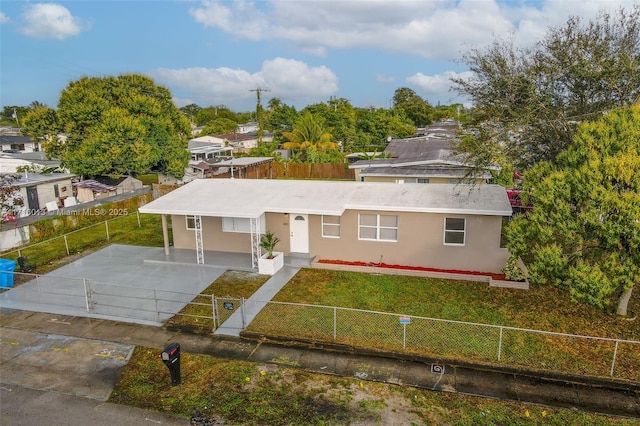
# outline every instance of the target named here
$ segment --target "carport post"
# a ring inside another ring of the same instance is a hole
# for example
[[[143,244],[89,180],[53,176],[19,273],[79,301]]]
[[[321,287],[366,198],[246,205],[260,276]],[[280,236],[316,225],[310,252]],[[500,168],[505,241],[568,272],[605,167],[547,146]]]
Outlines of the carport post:
[[[167,219],[165,214],[161,214],[162,227],[163,237],[165,253],[168,256],[170,253],[169,239],[168,234]]]

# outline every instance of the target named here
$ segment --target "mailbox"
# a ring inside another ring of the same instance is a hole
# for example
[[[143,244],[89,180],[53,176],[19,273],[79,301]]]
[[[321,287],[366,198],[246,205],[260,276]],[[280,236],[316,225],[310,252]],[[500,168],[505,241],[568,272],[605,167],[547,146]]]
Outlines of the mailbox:
[[[179,343],[172,343],[166,347],[161,354],[161,358],[163,362],[168,368],[171,376],[172,386],[178,385],[181,383],[180,362],[180,347]]]

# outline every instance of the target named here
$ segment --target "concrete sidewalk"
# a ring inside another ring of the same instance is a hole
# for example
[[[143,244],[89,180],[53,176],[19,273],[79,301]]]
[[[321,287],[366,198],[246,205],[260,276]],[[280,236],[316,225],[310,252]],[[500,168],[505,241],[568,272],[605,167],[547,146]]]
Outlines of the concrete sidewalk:
[[[240,332],[246,328],[257,315],[266,305],[286,284],[292,277],[296,275],[300,268],[289,266],[285,266],[275,274],[268,280],[249,298],[244,301],[244,305],[238,309],[224,322],[214,332],[215,335],[223,335],[236,337],[240,337]]]

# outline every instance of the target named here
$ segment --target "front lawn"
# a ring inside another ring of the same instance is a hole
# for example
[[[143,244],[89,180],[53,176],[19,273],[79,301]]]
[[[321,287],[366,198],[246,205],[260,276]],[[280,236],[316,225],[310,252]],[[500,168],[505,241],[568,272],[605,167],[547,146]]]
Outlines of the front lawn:
[[[248,327],[249,332],[274,336],[284,336],[321,342],[340,343],[362,348],[375,348],[387,351],[397,351],[537,369],[605,377],[610,375],[615,351],[614,377],[636,381],[640,380],[640,344],[609,341],[579,338],[494,327],[480,326],[471,323],[627,340],[640,340],[640,321],[613,317],[591,307],[569,301],[559,290],[549,287],[535,287],[528,291],[490,287],[484,283],[309,269],[303,269],[274,298],[275,303],[268,304]],[[403,325],[399,320],[401,315],[411,316],[408,325]],[[638,296],[632,301],[632,309],[638,309]],[[291,305],[287,303],[308,304],[313,306]]]
[[[519,403],[439,392],[312,373],[276,365],[227,360],[204,355],[181,353],[182,385],[172,387],[168,370],[158,357],[158,350],[136,347],[108,401],[189,417],[195,414],[199,417],[217,420],[216,424],[277,425],[375,424],[386,425],[433,424],[462,425],[482,424],[569,425],[635,425],[635,421],[585,413],[573,410],[552,408],[528,403]]]

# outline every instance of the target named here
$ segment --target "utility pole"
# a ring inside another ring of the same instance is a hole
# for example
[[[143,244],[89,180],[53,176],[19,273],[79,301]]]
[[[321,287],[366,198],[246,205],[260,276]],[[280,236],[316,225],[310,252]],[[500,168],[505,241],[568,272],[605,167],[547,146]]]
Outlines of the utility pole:
[[[258,87],[255,89],[250,89],[251,92],[256,92],[257,97],[256,114],[256,118],[258,122],[258,127],[257,140],[258,146],[262,141],[262,139],[264,132],[262,125],[262,115],[261,96],[261,92],[266,92],[271,90],[267,88]]]

